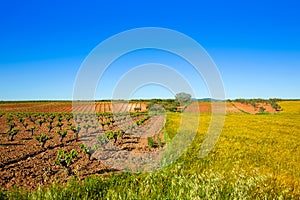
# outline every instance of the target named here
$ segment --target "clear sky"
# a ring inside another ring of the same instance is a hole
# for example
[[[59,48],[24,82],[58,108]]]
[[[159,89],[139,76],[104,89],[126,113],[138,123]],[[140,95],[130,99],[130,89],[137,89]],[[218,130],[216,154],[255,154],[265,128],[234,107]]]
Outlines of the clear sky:
[[[1,1],[0,6],[0,100],[21,100],[72,99],[73,87],[76,76],[84,59],[99,43],[115,34],[130,29],[142,27],[162,27],[172,29],[183,33],[194,39],[203,46],[217,65],[223,80],[226,94],[226,98],[300,98],[300,0],[273,1],[203,1],[199,0],[191,1],[80,1],[20,1],[10,1]],[[164,88],[154,85],[138,90],[133,97],[140,98],[160,97],[164,98],[173,97],[173,93]],[[122,75],[118,67],[99,84],[96,95],[98,99],[110,98],[109,89],[110,81]],[[149,59],[142,60],[147,56],[159,54],[159,52],[143,51],[137,53],[134,59],[140,59],[138,63],[149,62]],[[210,97],[204,88],[202,92],[197,93],[196,97],[201,98]],[[162,53],[155,60],[165,59],[169,56]],[[119,67],[129,65],[119,60]],[[200,86],[204,82],[200,80],[190,80],[199,82]],[[192,74],[186,76],[193,79]],[[169,62],[176,64],[175,60]]]

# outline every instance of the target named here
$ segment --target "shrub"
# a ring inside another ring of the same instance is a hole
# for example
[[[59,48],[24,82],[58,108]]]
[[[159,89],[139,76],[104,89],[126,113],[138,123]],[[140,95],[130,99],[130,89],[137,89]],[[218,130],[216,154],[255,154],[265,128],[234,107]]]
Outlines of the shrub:
[[[31,127],[25,131],[31,132],[31,136],[33,136],[35,128],[35,126],[33,126]]]
[[[46,121],[42,119],[41,119],[39,120],[38,121],[38,122],[41,128],[42,124]]]
[[[102,129],[103,131],[106,124],[105,122],[101,122],[100,124],[102,127]]]
[[[61,120],[63,120],[61,116],[59,116],[58,121],[61,122],[63,121]]]
[[[257,103],[253,100],[251,100],[250,103],[253,107],[255,110],[257,107]]]
[[[160,149],[162,146],[162,142],[160,137],[158,137],[158,145]]]
[[[153,146],[154,148],[155,143],[152,137],[148,137],[148,146],[152,148]]]
[[[13,122],[9,121],[8,123],[7,121],[7,125],[9,126],[9,131],[10,131],[17,125]]]
[[[24,121],[23,123],[22,123],[25,129],[27,128],[28,124],[28,123]]]
[[[266,108],[262,106],[262,107],[259,108],[259,112],[262,113],[264,113],[266,109]]]
[[[67,174],[68,176],[71,175],[71,168],[69,167],[72,163],[74,158],[77,158],[78,156],[78,152],[75,150],[73,149],[69,152],[67,152],[63,150],[59,150],[57,154],[57,159],[55,160],[55,164],[58,164],[66,168],[67,170]]]
[[[0,118],[6,114],[1,112],[0,112]]]
[[[278,99],[271,99],[269,100],[272,107],[274,109],[277,111],[278,111],[282,110],[281,106],[277,104]]]
[[[109,139],[114,139],[114,143],[116,143],[117,139],[117,137],[121,135],[120,132],[114,131],[116,132],[111,131],[107,131],[109,132],[106,132],[106,137]]]
[[[29,120],[33,123],[35,124],[36,118],[34,116],[30,116]]]
[[[60,128],[61,131],[62,129],[63,123],[60,121],[55,125]]]
[[[66,119],[69,123],[70,119],[74,118],[73,117],[72,115],[68,115],[67,114]]]
[[[49,134],[53,128],[54,128],[52,124],[48,124],[50,125],[47,125],[48,129]]]
[[[63,138],[67,135],[67,130],[60,131],[62,130],[58,130],[57,129],[56,134],[60,136],[60,140],[58,140],[62,143]]]
[[[108,139],[113,139],[114,137],[114,133],[111,131],[107,131],[109,132],[105,132],[107,133],[105,134]]]
[[[107,137],[104,135],[100,135],[96,137],[97,141],[99,141],[103,146],[103,144],[107,144],[108,142]]]
[[[14,136],[19,132],[19,129],[11,129],[13,130],[8,130],[7,133],[8,133],[10,137],[10,141],[13,141],[14,140]]]
[[[78,141],[78,135],[81,128],[77,126],[71,126],[71,128],[70,128],[73,132],[75,135],[75,140]]]
[[[24,118],[22,117],[20,117],[18,118],[20,123],[23,123],[24,122]]]
[[[47,140],[51,138],[46,137],[48,136],[42,133],[40,136],[35,136],[34,139],[40,142],[41,147],[44,148],[44,146]]]
[[[52,114],[48,117],[53,121],[56,116],[55,114]]]
[[[57,157],[58,160],[59,158],[59,163],[63,165],[62,166],[66,167],[70,166],[70,163],[71,165],[73,159],[78,157],[78,152],[76,150],[72,149],[69,153],[66,151],[60,149],[58,152]]]
[[[94,152],[95,151],[99,149],[100,148],[98,144],[95,144],[93,147]]]
[[[13,119],[13,118],[12,114],[8,114],[7,117],[7,122],[11,122]]]
[[[86,135],[88,132],[88,130],[91,126],[88,124],[86,124],[82,127],[85,129]]]
[[[83,152],[84,153],[85,153],[88,159],[89,160],[90,160],[91,154],[90,149],[85,146],[84,144],[80,144],[80,148]]]
[[[53,119],[49,119],[48,121],[50,126],[51,125],[53,124]]]

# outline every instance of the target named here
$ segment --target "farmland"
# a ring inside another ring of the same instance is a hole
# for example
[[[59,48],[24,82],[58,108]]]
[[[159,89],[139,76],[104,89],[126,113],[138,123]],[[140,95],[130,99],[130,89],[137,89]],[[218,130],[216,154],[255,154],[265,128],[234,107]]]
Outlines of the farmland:
[[[141,132],[145,133],[155,126],[155,119],[159,117],[153,116],[150,121],[148,114],[138,109],[139,112],[129,112],[138,106],[143,107],[140,103],[126,104],[121,105],[117,104],[102,103],[95,105],[96,109],[109,112],[97,112],[97,116],[89,113],[90,105],[86,103],[80,105],[78,114],[55,112],[37,112],[33,113],[21,112],[2,113],[0,120],[1,127],[0,130],[1,136],[0,140],[1,148],[0,160],[1,174],[1,183],[2,188],[10,188],[14,186],[21,186],[25,188],[35,189],[39,185],[46,185],[56,180],[60,180],[76,174],[80,179],[90,174],[102,173],[111,170],[98,160],[90,156],[93,151],[106,144],[111,140],[120,149],[129,149],[136,152],[155,150],[155,147],[151,148],[146,144],[148,138],[136,138],[131,134],[135,132]],[[76,153],[76,165],[70,162],[67,167],[69,174],[66,174],[62,163],[57,163],[58,154],[63,151],[67,153],[72,151]],[[28,106],[21,104],[19,108],[15,103],[6,107],[6,109],[13,109],[18,112]],[[100,140],[89,147],[87,143],[83,144],[83,140],[89,138]],[[66,111],[68,106],[64,103],[56,103],[54,109],[59,108]],[[28,103],[43,110],[46,104],[36,103]],[[111,106],[116,106],[119,112],[114,115],[111,112]]]
[[[123,199],[127,198],[142,199],[195,199],[199,198],[212,199],[300,199],[300,193],[300,101],[282,101],[278,103],[283,111],[277,112],[263,103],[258,106],[264,106],[268,112],[259,112],[259,109],[239,102],[227,102],[227,112],[224,126],[218,142],[212,151],[207,157],[199,158],[199,150],[204,139],[211,119],[210,108],[210,103],[206,102],[202,103],[195,102],[186,108],[186,112],[192,123],[198,117],[199,113],[194,113],[195,107],[199,106],[200,114],[200,125],[196,136],[186,152],[174,163],[162,169],[152,172],[135,173],[115,171],[93,156],[89,158],[80,138],[86,133],[116,133],[120,131],[108,112],[115,108],[108,102],[96,102],[97,119],[85,115],[91,108],[83,105],[77,112],[83,113],[80,122],[92,125],[93,120],[97,120],[98,126],[80,130],[78,141],[71,127],[76,126],[76,118],[71,113],[73,105],[69,102],[17,103],[0,104],[0,134],[0,167],[1,187],[4,192],[0,193],[0,197],[14,199],[30,199],[34,198],[53,199],[77,198],[82,199]],[[144,132],[153,125],[146,112],[146,103],[134,102],[125,106],[121,104],[116,104],[116,109],[120,113],[131,111],[130,117],[136,125],[135,130]],[[156,151],[158,147],[150,147],[145,139],[141,138],[138,143],[133,143],[127,146],[133,138],[128,134],[126,140],[119,136],[110,139],[122,148],[132,151],[143,152]],[[177,132],[182,113],[178,112],[167,112],[164,131],[153,138],[157,145],[159,135],[167,135],[172,139]],[[70,156],[72,149],[79,154],[72,159],[67,168],[57,161],[60,149]],[[9,122],[15,122],[14,130],[19,129],[12,141],[7,131],[10,127]],[[37,139],[43,132],[48,138],[43,147]],[[128,127],[126,116],[120,115],[120,123],[127,124],[122,127]],[[57,131],[67,130],[67,134],[62,139]],[[52,116],[53,128],[49,129]],[[29,129],[34,126],[33,134]],[[13,190],[14,186],[22,189]],[[165,142],[161,136],[163,146]],[[137,111],[136,107],[142,108]]]
[[[147,102],[136,102],[116,101],[110,102],[112,101],[92,102],[86,102],[82,101],[72,103],[71,101],[61,101],[57,102],[49,101],[39,102],[18,102],[0,103],[0,111],[3,112],[58,112],[62,113],[79,112],[91,112],[93,108],[97,112],[135,112],[135,109],[140,108],[140,111],[146,111]]]

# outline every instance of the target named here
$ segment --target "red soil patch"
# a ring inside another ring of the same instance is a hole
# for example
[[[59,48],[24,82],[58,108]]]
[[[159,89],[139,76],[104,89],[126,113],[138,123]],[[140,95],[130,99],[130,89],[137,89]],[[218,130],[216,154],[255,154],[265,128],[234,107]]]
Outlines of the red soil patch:
[[[210,113],[211,111],[211,103],[207,102],[193,102],[189,105],[188,105],[186,109],[184,110],[185,112],[194,113],[200,112],[201,113]]]
[[[185,112],[196,113],[198,112],[203,113],[211,113],[212,111],[212,103],[210,102],[194,102],[189,105],[188,106],[185,110]],[[214,112],[217,113],[222,113],[223,111],[223,106],[225,106],[226,106],[225,109],[226,113],[242,113],[238,109],[229,103],[226,102],[225,105],[224,104],[223,102],[214,102]]]
[[[265,108],[265,112],[273,113],[277,111],[269,104],[265,103],[257,103],[256,107],[252,106],[254,105],[249,104],[245,104],[238,102],[233,102],[232,105],[238,109],[242,111],[246,112],[250,114],[256,114],[260,112],[260,108],[263,107]]]
[[[265,108],[265,112],[272,113],[276,112],[276,110],[272,108],[273,107],[269,104],[265,103],[257,103],[256,108],[255,108],[250,104],[244,104],[237,102],[227,102],[225,103],[226,107],[226,113],[243,113],[256,114],[260,112],[260,107],[264,107]],[[185,112],[194,113],[200,112],[201,113],[211,113],[212,111],[212,103],[210,102],[193,102],[185,108]],[[222,111],[222,106],[224,106],[224,103],[216,102],[214,102],[215,108],[214,112],[218,113]]]

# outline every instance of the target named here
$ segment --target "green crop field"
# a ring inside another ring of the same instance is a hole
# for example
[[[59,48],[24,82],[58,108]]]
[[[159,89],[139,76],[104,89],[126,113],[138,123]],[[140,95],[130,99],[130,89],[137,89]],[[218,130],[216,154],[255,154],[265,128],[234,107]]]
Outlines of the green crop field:
[[[207,157],[199,158],[199,151],[207,130],[211,118],[211,114],[200,114],[200,125],[196,137],[185,153],[174,163],[164,168],[154,172],[132,173],[128,172],[111,174],[95,177],[91,176],[83,181],[79,181],[74,178],[65,183],[55,183],[45,188],[34,191],[26,191],[18,189],[0,192],[0,199],[300,199],[300,101],[284,101],[278,103],[283,109],[281,113],[252,115],[248,114],[227,114],[222,132],[216,145]],[[165,130],[165,134],[172,139],[178,129],[180,120],[180,113],[168,113]],[[198,115],[189,113],[190,121],[196,120]],[[188,124],[183,131],[189,131]]]

